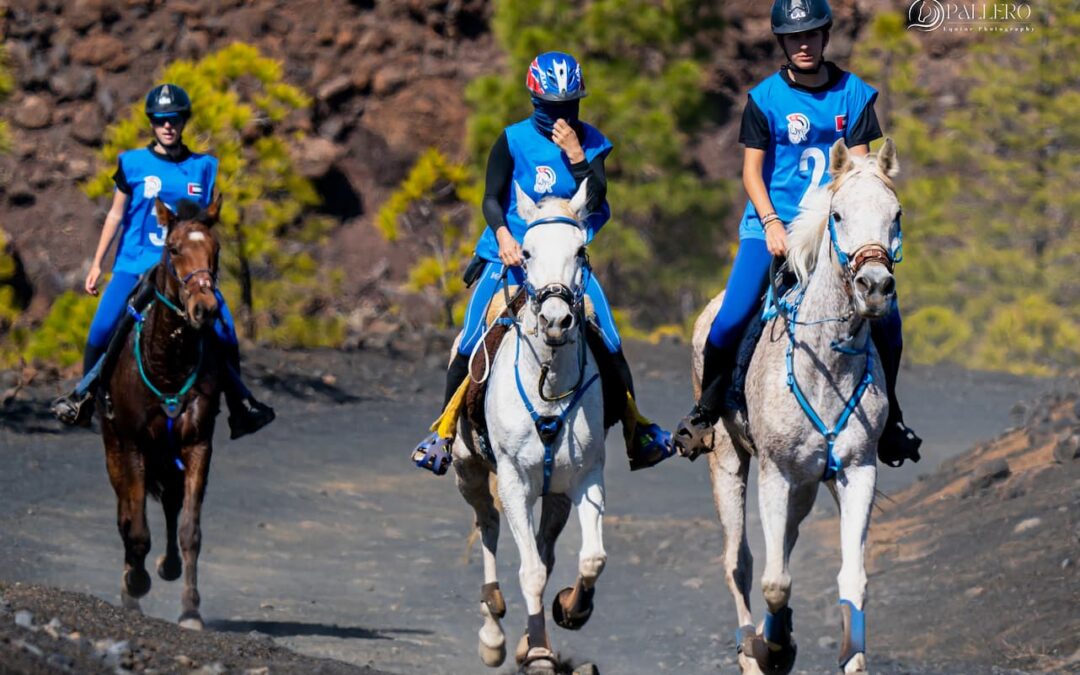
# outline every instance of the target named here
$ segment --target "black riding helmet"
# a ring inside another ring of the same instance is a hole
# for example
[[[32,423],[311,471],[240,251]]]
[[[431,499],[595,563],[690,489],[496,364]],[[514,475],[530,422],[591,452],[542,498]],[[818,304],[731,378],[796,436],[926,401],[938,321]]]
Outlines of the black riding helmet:
[[[155,87],[147,94],[145,102],[145,114],[150,118],[178,115],[185,121],[190,117],[192,108],[191,101],[187,93],[179,86],[167,83]]]
[[[772,32],[777,35],[800,33],[816,29],[828,30],[832,24],[832,12],[827,0],[774,0],[771,16]]]

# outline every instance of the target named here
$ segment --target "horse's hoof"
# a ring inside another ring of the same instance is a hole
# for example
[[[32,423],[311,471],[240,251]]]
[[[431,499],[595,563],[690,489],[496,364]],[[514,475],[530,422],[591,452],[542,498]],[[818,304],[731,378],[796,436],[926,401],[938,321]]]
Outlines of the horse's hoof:
[[[131,569],[124,572],[122,583],[122,591],[133,598],[140,598],[147,594],[151,587],[151,578],[145,569]]]
[[[136,612],[142,615],[141,605],[138,599],[133,597],[123,590],[121,592],[121,604],[124,609]]]
[[[507,653],[505,635],[499,630],[496,635],[494,631],[488,631],[486,625],[479,630],[479,654],[482,661],[486,666],[494,668],[502,665],[505,660]]]
[[[181,616],[178,623],[181,628],[197,631],[202,631],[204,628],[204,624],[200,614],[196,611],[186,611]]]
[[[867,661],[864,653],[858,653],[849,660],[847,664],[843,667],[842,672],[846,675],[868,674]]]
[[[579,666],[573,670],[571,675],[600,675],[600,671],[596,665],[591,663],[586,663]]]
[[[555,675],[557,667],[556,657],[551,650],[544,647],[536,647],[529,650],[519,669],[520,675]]]
[[[182,563],[179,557],[170,559],[166,554],[162,554],[157,558],[156,565],[157,572],[160,578],[166,581],[173,581],[180,577],[182,570]]]
[[[568,630],[578,630],[584,626],[590,618],[593,611],[592,595],[595,589],[591,589],[587,591],[583,589],[580,597],[583,603],[587,603],[583,610],[575,613],[570,606],[570,599],[574,591],[573,587],[566,587],[559,592],[552,603],[552,618],[558,626]]]
[[[777,645],[769,643],[761,636],[757,635],[750,639],[751,655],[756,662],[762,673],[766,675],[787,675],[793,668],[797,653],[797,648],[794,640],[787,645]]]

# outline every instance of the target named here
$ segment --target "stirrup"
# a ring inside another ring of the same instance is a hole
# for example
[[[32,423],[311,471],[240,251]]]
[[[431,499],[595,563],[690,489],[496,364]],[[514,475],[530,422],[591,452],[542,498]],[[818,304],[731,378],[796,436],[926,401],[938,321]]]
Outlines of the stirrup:
[[[453,461],[449,451],[452,439],[440,437],[435,431],[413,450],[411,458],[415,465],[419,468],[430,470],[436,475],[444,475]]]
[[[276,415],[273,408],[252,398],[240,404],[240,410],[235,414],[230,415],[228,419],[230,430],[230,440],[234,440],[257,431],[274,421]]]
[[[93,407],[94,397],[89,391],[81,396],[74,391],[66,395],[54,399],[50,405],[50,410],[59,421],[70,426],[78,426],[86,428],[90,426],[93,415]]]
[[[633,433],[629,455],[630,470],[634,471],[652,467],[675,454],[675,449],[672,443],[672,435],[655,423],[648,424],[637,424]]]
[[[886,465],[895,468],[900,467],[907,459],[914,463],[920,461],[921,457],[919,451],[923,441],[915,432],[904,424],[902,420],[898,420],[886,426],[878,445],[878,458]]]
[[[673,439],[673,445],[680,455],[686,457],[692,461],[696,460],[701,454],[711,452],[713,448],[714,424],[710,424],[699,407],[695,406],[693,410],[678,423]]]

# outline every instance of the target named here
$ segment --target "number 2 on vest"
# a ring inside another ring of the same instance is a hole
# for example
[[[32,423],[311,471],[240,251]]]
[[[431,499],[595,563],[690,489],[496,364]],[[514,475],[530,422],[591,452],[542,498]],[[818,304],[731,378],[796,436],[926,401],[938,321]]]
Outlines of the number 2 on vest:
[[[820,186],[820,182],[824,175],[826,167],[826,158],[823,151],[819,148],[815,147],[807,147],[800,156],[799,167],[800,171],[805,173],[810,167],[811,160],[813,164],[810,183],[799,202],[799,206],[802,207],[808,196],[814,189]]]

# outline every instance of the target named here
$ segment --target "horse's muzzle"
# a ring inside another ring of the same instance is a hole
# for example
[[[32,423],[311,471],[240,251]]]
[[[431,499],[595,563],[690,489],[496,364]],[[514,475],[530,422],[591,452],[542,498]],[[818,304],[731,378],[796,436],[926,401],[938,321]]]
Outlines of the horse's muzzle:
[[[568,341],[575,325],[575,317],[573,312],[565,302],[557,301],[543,303],[538,318],[539,328],[544,340],[545,344],[552,347],[565,345]]]
[[[896,288],[895,279],[893,275],[884,264],[869,263],[863,266],[855,276],[853,283],[854,297],[856,310],[860,316],[870,319],[882,318],[888,313],[895,297]]]
[[[187,322],[194,330],[200,330],[210,322],[217,316],[219,309],[219,305],[216,296],[212,293],[199,293],[188,298],[186,305],[187,315]]]

